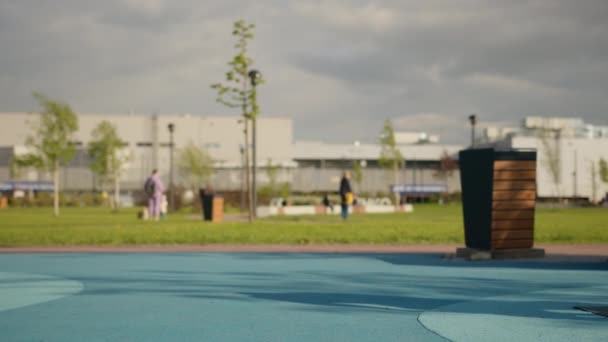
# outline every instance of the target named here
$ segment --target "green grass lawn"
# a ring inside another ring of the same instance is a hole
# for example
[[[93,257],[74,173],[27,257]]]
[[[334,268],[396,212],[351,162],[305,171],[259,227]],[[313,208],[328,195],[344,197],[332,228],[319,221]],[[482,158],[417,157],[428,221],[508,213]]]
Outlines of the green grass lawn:
[[[53,218],[51,208],[15,208],[0,210],[0,246],[52,245],[121,245],[144,244],[270,244],[345,243],[402,244],[463,243],[463,226],[460,205],[417,205],[412,213],[352,215],[348,222],[342,222],[337,215],[324,216],[277,217],[259,220],[252,224],[240,222],[209,223],[197,220],[190,215],[177,214],[164,221],[156,222],[137,220],[134,209],[125,209],[116,214],[106,208],[63,208],[59,218]],[[600,208],[576,208],[572,209],[537,209],[536,220],[536,242],[547,243],[608,243],[608,210]]]

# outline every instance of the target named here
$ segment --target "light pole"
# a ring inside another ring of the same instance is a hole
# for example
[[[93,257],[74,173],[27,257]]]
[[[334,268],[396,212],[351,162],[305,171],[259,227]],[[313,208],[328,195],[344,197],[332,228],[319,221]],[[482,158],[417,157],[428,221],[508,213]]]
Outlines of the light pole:
[[[475,114],[471,114],[468,118],[471,125],[471,147],[474,148],[475,146],[475,127],[477,123],[477,115]]]
[[[174,189],[174,164],[173,160],[174,144],[174,132],[175,126],[173,123],[169,123],[167,127],[170,135],[170,191],[170,208],[171,212],[175,212]]]
[[[245,181],[244,181],[246,177],[247,176],[243,175],[246,171],[244,159],[245,148],[242,144],[241,146],[240,144],[241,167],[241,174],[242,172],[241,179],[241,193],[240,204],[241,212],[245,210]]]
[[[353,161],[353,172],[352,176],[354,180],[358,187],[355,191],[361,192],[360,188],[361,186],[360,182],[361,180],[361,165],[358,160],[360,143],[357,139],[353,144],[354,148],[354,152],[352,157]]]
[[[258,70],[253,69],[249,71],[248,75],[250,79],[252,87],[252,97],[251,101],[252,105],[252,157],[253,161],[252,170],[252,191],[253,213],[253,218],[257,217],[257,192],[256,181],[257,159],[257,127],[256,123],[257,119],[257,92],[256,87],[262,76]]]

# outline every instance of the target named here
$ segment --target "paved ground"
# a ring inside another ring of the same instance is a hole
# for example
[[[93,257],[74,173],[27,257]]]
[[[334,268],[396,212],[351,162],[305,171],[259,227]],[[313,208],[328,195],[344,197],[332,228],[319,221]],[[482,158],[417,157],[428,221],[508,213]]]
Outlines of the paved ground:
[[[572,309],[575,305],[608,305],[608,263],[600,258],[555,260],[470,262],[442,259],[440,254],[358,253],[296,253],[285,253],[21,253],[0,255],[0,340],[7,341],[408,341],[416,340],[541,341],[603,340],[608,336],[608,319]]]

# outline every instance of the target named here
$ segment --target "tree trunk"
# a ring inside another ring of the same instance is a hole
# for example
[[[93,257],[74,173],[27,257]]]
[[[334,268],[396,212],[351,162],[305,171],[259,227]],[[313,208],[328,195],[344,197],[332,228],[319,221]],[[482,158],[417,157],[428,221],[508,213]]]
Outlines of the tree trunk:
[[[253,222],[253,203],[251,187],[250,176],[251,172],[250,168],[249,155],[249,142],[248,125],[249,127],[248,119],[245,119],[245,127],[244,131],[245,139],[245,147],[244,151],[245,155],[245,161],[246,185],[248,204],[248,218],[249,222]]]
[[[594,162],[591,162],[591,180],[592,192],[591,201],[589,201],[593,204],[597,204],[596,198],[597,196],[597,183],[596,181],[597,177],[596,173],[595,164]]]
[[[114,210],[118,210],[120,205],[119,206],[119,202],[120,186],[119,179],[118,175],[115,175],[114,180]]]
[[[59,161],[55,161],[54,169],[53,173],[54,175],[53,179],[54,187],[54,216],[57,217],[59,216],[59,178],[60,174],[59,165]]]
[[[251,173],[250,165],[249,160],[249,148],[250,144],[249,137],[249,120],[246,115],[248,106],[247,99],[247,82],[248,78],[245,71],[245,74],[242,75],[243,89],[244,98],[243,101],[242,106],[244,125],[245,125],[244,129],[245,147],[244,145],[245,161],[247,198],[248,200],[248,220],[250,223],[254,221],[253,212],[253,200],[250,177]],[[248,68],[246,66],[246,71]]]
[[[398,172],[398,166],[395,162],[394,168],[393,166],[394,176],[394,185],[397,186],[399,181]],[[394,191],[395,203],[395,207],[398,208],[400,204],[399,201],[399,193],[395,192]]]

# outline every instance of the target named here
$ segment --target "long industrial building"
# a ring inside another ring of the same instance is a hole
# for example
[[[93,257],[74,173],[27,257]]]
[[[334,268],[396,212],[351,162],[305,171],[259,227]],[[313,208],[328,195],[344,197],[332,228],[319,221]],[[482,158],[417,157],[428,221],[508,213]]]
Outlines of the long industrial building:
[[[353,142],[339,144],[316,141],[294,141],[294,126],[291,118],[262,116],[258,119],[257,146],[258,182],[261,187],[269,182],[266,165],[278,166],[277,182],[290,184],[291,190],[296,192],[335,191],[342,171],[353,169],[356,163],[361,169],[361,182],[353,182],[357,191],[369,193],[389,193],[392,185],[399,184],[411,197],[424,196],[430,193],[460,191],[459,172],[455,170],[440,173],[441,158],[447,155],[455,159],[463,146],[442,144],[438,137],[423,133],[395,132],[398,146],[405,160],[395,180],[393,174],[380,168],[378,164],[381,148],[380,144]],[[205,149],[214,159],[215,175],[207,182],[219,191],[238,191],[244,187],[242,166],[244,146],[243,124],[239,117],[193,115],[189,114],[155,115],[131,114],[120,115],[102,114],[79,114],[79,129],[73,142],[78,148],[76,156],[64,170],[61,182],[64,189],[76,191],[99,190],[101,185],[89,168],[90,161],[85,150],[94,127],[104,120],[112,122],[117,128],[131,156],[121,183],[125,191],[140,190],[143,182],[153,169],[158,168],[167,183],[170,166],[169,154],[170,138],[168,126],[171,122],[175,127],[174,138],[176,152],[190,142]],[[537,195],[542,198],[561,198],[584,199],[597,202],[606,197],[608,186],[601,178],[600,160],[608,160],[608,126],[594,126],[575,118],[558,118],[526,117],[519,127],[488,127],[477,138],[476,148],[490,147],[500,149],[536,149],[538,153]],[[0,183],[14,180],[37,181],[50,179],[42,172],[32,170],[10,177],[10,161],[12,156],[26,152],[25,141],[38,117],[32,113],[0,113]],[[184,184],[185,178],[176,171],[176,184]],[[551,158],[557,159],[552,169],[549,165]]]
[[[164,180],[168,182],[170,163],[170,137],[168,126],[171,122],[174,126],[174,144],[176,152],[190,142],[207,150],[214,160],[215,175],[208,181],[216,190],[229,191],[239,191],[244,185],[242,168],[244,147],[243,124],[239,117],[215,116],[203,116],[187,114],[171,115],[154,115],[132,114],[79,114],[79,129],[73,142],[77,147],[77,155],[64,170],[62,176],[63,187],[67,190],[80,191],[100,189],[100,184],[88,166],[90,162],[86,152],[86,145],[90,142],[92,130],[105,119],[115,125],[131,157],[120,186],[126,191],[140,190],[145,179],[155,168],[159,169]],[[331,144],[319,142],[294,141],[292,118],[262,116],[258,119],[257,144],[258,181],[261,187],[269,181],[265,168],[269,164],[279,167],[277,181],[281,183],[287,182],[294,192],[327,191],[336,191],[341,171],[352,168],[357,162],[361,167],[361,182],[355,183],[356,190],[371,193],[388,193],[395,182],[394,176],[378,166],[381,147],[377,144],[361,143],[355,141],[345,144]],[[398,173],[398,184],[411,186],[411,196],[428,195],[426,190],[441,185],[441,189],[451,192],[459,191],[460,187],[457,169],[440,175],[438,170],[442,156],[455,156],[462,146],[439,144],[439,137],[418,133],[396,132],[397,143],[406,161]],[[48,176],[33,169],[12,178],[9,169],[11,156],[27,152],[24,145],[27,136],[32,132],[31,123],[36,122],[38,115],[31,113],[0,113],[0,182],[16,179],[29,181],[48,180]],[[184,177],[176,172],[176,184],[184,183]]]
[[[341,172],[360,165],[362,178],[354,184],[358,192],[377,193],[389,193],[392,185],[399,184],[412,197],[428,195],[429,192],[460,192],[459,172],[455,170],[440,173],[441,158],[447,155],[455,159],[462,146],[441,144],[439,138],[422,133],[396,132],[395,137],[406,162],[400,166],[396,181],[392,173],[381,169],[378,164],[381,148],[378,144],[354,141],[340,144],[315,141],[294,141],[294,129],[292,118],[261,116],[258,121],[258,184],[263,187],[269,181],[265,167],[270,164],[279,168],[277,182],[288,183],[294,192],[336,191]],[[190,142],[205,149],[214,159],[215,175],[207,182],[219,191],[238,191],[244,187],[242,166],[244,146],[243,124],[239,117],[192,115],[188,114],[156,115],[129,114],[123,115],[95,114],[79,114],[79,128],[73,143],[78,146],[77,154],[62,174],[63,189],[76,191],[99,190],[101,185],[89,168],[90,161],[85,150],[94,127],[104,120],[112,122],[117,128],[131,156],[121,183],[125,191],[140,190],[145,178],[157,167],[167,183],[170,168],[169,151],[169,122],[175,125],[174,139],[176,152]],[[607,196],[608,186],[601,178],[600,160],[608,160],[608,126],[594,126],[575,118],[556,118],[526,117],[519,127],[488,127],[477,138],[476,148],[490,147],[500,149],[536,149],[538,153],[537,195],[542,198],[559,198],[587,199],[596,203]],[[37,120],[37,115],[32,113],[0,113],[0,183],[14,180],[37,181],[50,179],[42,172],[32,170],[10,177],[10,161],[12,156],[26,152],[25,141],[32,131],[31,124]],[[183,175],[176,173],[176,184],[185,182]],[[551,158],[556,159],[552,169],[549,164]]]

